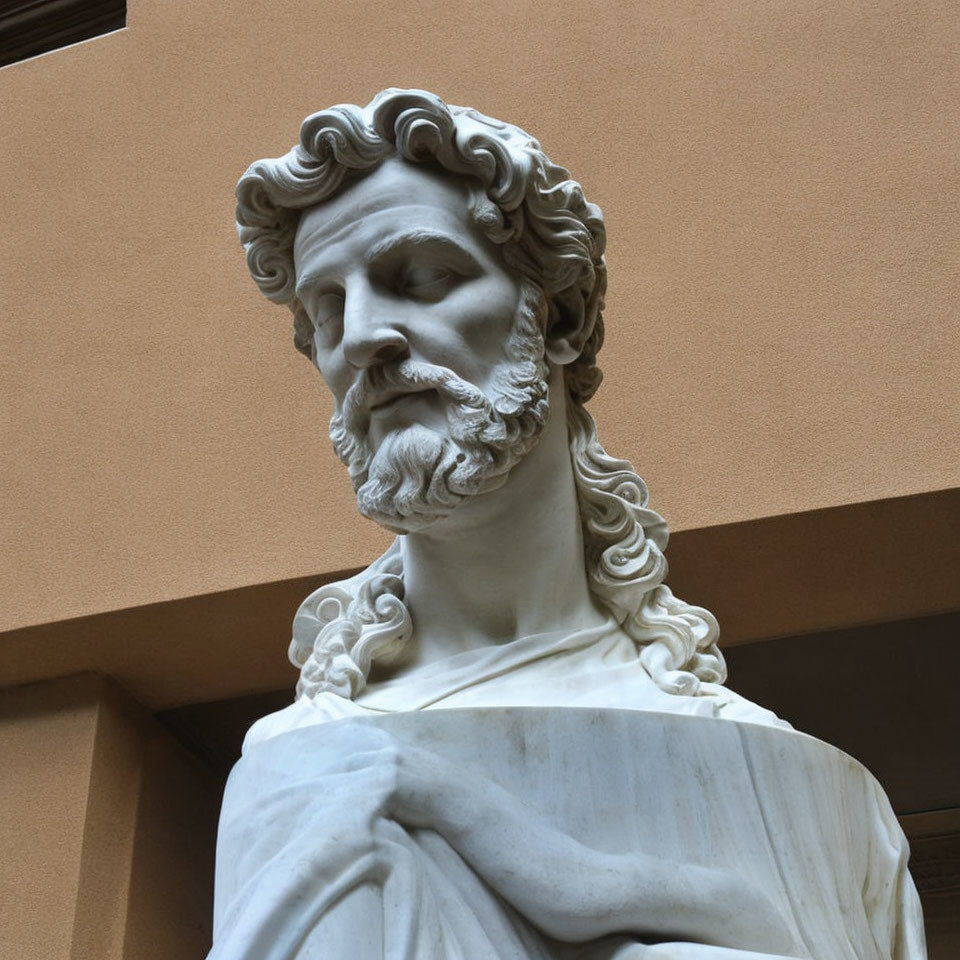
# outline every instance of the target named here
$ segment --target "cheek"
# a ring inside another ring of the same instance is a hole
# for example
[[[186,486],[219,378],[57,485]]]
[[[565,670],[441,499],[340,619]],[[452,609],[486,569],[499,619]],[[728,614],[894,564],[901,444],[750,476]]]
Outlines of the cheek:
[[[315,364],[326,387],[334,402],[335,409],[340,410],[344,398],[352,382],[349,376],[349,372],[345,364],[337,364],[328,358],[325,358],[321,355],[317,355]]]
[[[458,324],[461,340],[474,362],[470,365],[482,370],[491,363],[505,358],[504,347],[516,321],[520,300],[519,293],[511,288],[504,289],[504,285],[497,285],[479,292],[464,303],[458,317]]]
[[[474,382],[480,385],[492,378],[500,364],[507,360],[506,347],[510,326],[497,321],[501,318],[487,314],[477,320],[476,325],[471,327],[465,340],[465,351],[468,355],[466,362],[472,371]]]

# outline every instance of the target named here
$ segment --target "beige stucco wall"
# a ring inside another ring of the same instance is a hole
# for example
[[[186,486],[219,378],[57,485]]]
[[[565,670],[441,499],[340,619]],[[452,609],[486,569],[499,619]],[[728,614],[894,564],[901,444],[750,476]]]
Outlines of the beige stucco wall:
[[[96,699],[69,683],[44,685],[0,692],[0,861],[6,866],[0,875],[0,916],[0,957],[42,957],[51,960],[69,960],[79,880],[97,708]]]
[[[317,378],[293,351],[285,312],[262,301],[245,273],[231,221],[233,183],[251,159],[287,149],[304,114],[342,99],[365,100],[383,85],[419,85],[529,127],[605,209],[610,232],[607,377],[594,406],[608,448],[637,462],[674,529],[687,529],[956,486],[960,481],[957,429],[960,143],[960,12],[953,1],[842,3],[698,2],[369,3],[130,0],[128,30],[0,71],[5,226],[0,235],[0,398],[3,456],[0,460],[0,629],[359,565],[385,543],[384,535],[355,515],[347,483],[324,438],[329,406]]]
[[[221,784],[112,682],[91,674],[0,690],[0,855],[5,868],[0,876],[0,957],[52,960],[154,960],[203,957],[210,944],[215,831]]]

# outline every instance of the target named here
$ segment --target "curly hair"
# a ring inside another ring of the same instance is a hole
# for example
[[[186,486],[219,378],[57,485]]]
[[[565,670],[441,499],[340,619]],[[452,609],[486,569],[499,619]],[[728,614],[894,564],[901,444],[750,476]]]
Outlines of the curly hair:
[[[299,141],[285,156],[260,160],[250,166],[237,185],[236,222],[251,275],[266,297],[293,310],[296,348],[311,356],[312,324],[296,298],[293,244],[302,211],[325,201],[393,156],[462,177],[467,186],[470,216],[489,239],[500,247],[505,264],[542,290],[547,306],[546,329],[552,336],[566,336],[578,356],[563,368],[568,396],[568,435],[584,535],[585,563],[592,591],[639,646],[641,662],[664,691],[695,694],[701,681],[723,682],[726,667],[717,645],[719,630],[712,613],[676,598],[665,584],[667,526],[649,507],[647,487],[628,462],[610,457],[599,444],[593,419],[584,407],[602,381],[596,358],[603,342],[603,299],[606,287],[605,230],[602,214],[564,168],[550,161],[536,140],[518,127],[485,116],[472,109],[448,105],[426,91],[389,89],[378,94],[365,108],[345,103],[311,115],[301,125]],[[302,670],[297,695],[314,695],[323,689],[354,698],[365,685],[373,660],[387,662],[401,651],[413,628],[404,602],[402,559],[396,544],[355,578],[321,587],[303,602],[294,621],[290,658]]]

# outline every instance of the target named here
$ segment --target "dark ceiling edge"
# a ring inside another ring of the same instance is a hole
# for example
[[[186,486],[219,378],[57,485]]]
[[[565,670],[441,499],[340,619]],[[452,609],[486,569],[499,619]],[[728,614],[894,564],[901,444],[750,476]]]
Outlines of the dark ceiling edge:
[[[0,14],[0,67],[8,66],[82,42],[112,33],[126,26],[126,0],[15,0],[6,4]]]

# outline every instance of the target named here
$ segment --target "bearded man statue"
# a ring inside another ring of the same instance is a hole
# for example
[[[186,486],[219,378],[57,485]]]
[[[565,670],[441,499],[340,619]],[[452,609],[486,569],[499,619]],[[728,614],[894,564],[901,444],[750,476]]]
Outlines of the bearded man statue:
[[[857,763],[728,690],[714,616],[673,596],[665,584],[667,529],[630,464],[605,453],[585,405],[600,384],[605,233],[601,211],[525,131],[417,90],[385,90],[364,108],[344,104],[309,116],[287,155],[255,162],[238,182],[237,224],[251,274],[265,296],[293,311],[296,346],[317,366],[334,399],[330,438],[350,473],[360,512],[399,535],[390,548],[358,576],[316,590],[296,613],[289,656],[301,672],[294,704],[254,724],[226,789],[218,848],[214,960],[574,958],[601,960],[921,959],[925,956],[919,902],[906,868],[907,845],[881,788]]]

